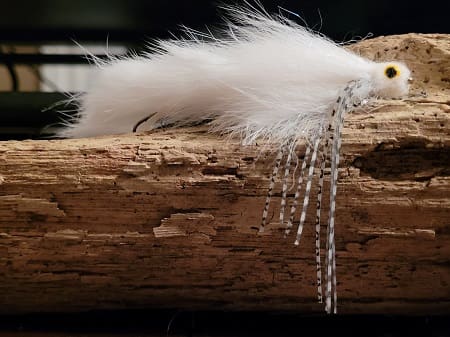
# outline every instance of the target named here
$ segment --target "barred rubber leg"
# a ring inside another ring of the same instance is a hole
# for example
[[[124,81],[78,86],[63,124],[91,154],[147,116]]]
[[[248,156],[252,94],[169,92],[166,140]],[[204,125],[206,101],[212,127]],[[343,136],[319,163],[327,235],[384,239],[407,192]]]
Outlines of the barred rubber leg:
[[[324,275],[326,280],[325,293],[325,312],[330,313],[328,308],[329,304],[331,307],[331,287],[329,290],[329,280],[331,280],[332,276],[331,274],[332,272],[331,268],[329,268],[330,264],[329,254],[330,242],[330,219],[328,215],[328,219],[326,229],[326,233],[325,268],[326,271]],[[332,112],[331,119],[326,132],[325,140],[326,140],[324,153],[325,157],[330,156],[330,163],[331,161],[332,152],[333,132],[333,123],[337,107]],[[332,180],[330,171],[330,186]],[[337,103],[341,102],[340,101],[341,97],[339,97]],[[331,185],[330,187],[330,195],[331,193]],[[326,159],[325,161],[325,168],[326,166]]]
[[[334,172],[330,166],[330,207],[328,218],[327,228],[326,245],[326,250],[325,261],[326,271],[325,275],[326,279],[325,296],[325,310],[328,314],[331,313],[331,304],[332,266],[332,256],[333,242],[334,238],[331,237],[331,228],[332,222],[334,226],[334,220],[335,219],[331,220],[331,201],[333,176]],[[327,153],[329,150],[330,160],[330,165],[332,167],[333,148],[332,143],[333,145],[334,133],[332,129],[331,121],[328,129],[328,133],[327,138],[328,146]],[[333,110],[332,118],[337,110]]]
[[[350,82],[344,90],[343,95],[339,97],[337,101],[338,105],[336,110],[332,112],[337,114],[334,119],[335,123],[335,126],[333,134],[333,141],[331,157],[331,169],[330,192],[329,232],[328,243],[327,279],[327,292],[326,309],[327,313],[331,313],[332,305],[331,292],[333,288],[333,313],[337,313],[337,294],[336,267],[335,254],[336,256],[335,239],[335,220],[336,198],[337,191],[338,169],[340,158],[341,136],[341,132],[344,121],[344,117],[349,108],[348,102],[352,100],[355,87],[358,87],[360,83],[356,82]]]
[[[306,217],[307,210],[309,202],[309,196],[311,188],[317,154],[319,143],[320,145],[320,138],[318,137],[314,142],[314,146],[313,151],[309,165],[309,169],[307,181],[304,198],[302,211],[301,215],[295,242],[295,245],[299,245],[303,229],[304,224]]]
[[[290,146],[286,161],[282,187],[282,193],[280,211],[280,224],[284,224],[284,217],[286,205],[287,187],[287,183],[290,170],[292,155],[293,150]]]
[[[285,151],[285,147],[281,148],[277,155],[276,160],[271,177],[268,193],[266,198],[265,205],[263,212],[262,220],[259,231],[260,233],[264,232],[264,229],[266,224],[269,207],[270,201],[273,193],[273,189],[275,184],[275,181],[281,162],[283,156]]]
[[[340,158],[339,157],[338,146],[340,135],[339,136],[340,126],[338,125],[335,131],[335,138],[333,141],[333,147],[331,171],[330,207],[330,230],[329,237],[328,260],[328,271],[329,277],[327,281],[328,287],[328,294],[327,303],[328,313],[331,313],[331,302],[333,302],[333,311],[335,314],[337,311],[337,305],[336,274],[335,275],[336,268],[335,255],[336,251],[335,246],[335,228],[334,224],[335,220],[336,198],[337,192],[338,168]],[[333,301],[331,298],[331,292],[333,292]]]
[[[331,276],[332,271],[330,267],[329,251],[330,245],[330,227],[329,220],[327,226],[326,244],[325,265],[326,270],[325,277],[326,281],[325,294],[325,312],[330,313],[329,307],[331,307],[331,285],[329,288],[329,280],[333,279],[332,278],[332,274]],[[331,176],[330,179],[331,181]]]
[[[328,314],[331,314],[332,302],[332,286],[333,272],[332,268],[335,250],[334,245],[334,232],[336,189],[337,178],[336,155],[336,141],[339,125],[343,111],[342,104],[343,97],[339,96],[336,102],[336,105],[332,112],[330,123],[328,127],[329,137],[332,143],[330,156],[331,160],[330,185],[330,205],[327,229],[327,244],[326,267],[327,270],[326,275],[327,284],[326,289],[326,300],[325,309]],[[343,90],[346,91],[347,87]]]
[[[303,183],[304,171],[305,173],[307,163],[308,163],[311,150],[311,146],[309,144],[306,149],[299,176],[298,179],[297,186],[290,212],[290,217],[286,227],[285,233],[285,237],[288,236],[293,225],[293,222],[296,210],[298,204],[298,200],[300,195],[301,189]]]
[[[332,254],[333,258],[333,263],[331,266],[331,273],[333,276],[332,284],[333,288],[333,300],[334,304],[333,309],[333,313],[337,314],[337,291],[336,270],[336,244],[334,240],[333,241],[333,250]],[[335,157],[336,163],[336,185],[337,187],[338,172],[340,156],[339,154],[340,152],[342,140],[341,137],[341,132],[342,124],[341,124],[338,129],[337,138],[336,159]],[[336,194],[334,197],[335,201],[336,199]]]
[[[337,128],[336,137],[336,147],[335,162],[336,162],[335,166],[336,170],[335,175],[335,188],[337,185],[338,175],[338,171],[340,159],[340,151],[342,143],[342,139],[341,135],[342,129],[344,122],[344,113],[348,110],[348,106],[344,103],[344,108],[340,116],[340,120]],[[332,272],[333,302],[334,302],[333,313],[337,314],[337,292],[336,259],[336,248],[334,239],[333,237],[332,258],[333,258],[332,263]],[[334,203],[336,199],[336,188],[334,190]],[[351,91],[350,94],[351,96]]]
[[[338,171],[336,167],[336,156],[335,147],[333,146],[332,156],[330,186],[330,202],[329,227],[328,239],[327,264],[327,288],[326,309],[327,313],[331,313],[332,300],[331,296],[332,288],[332,267],[334,256],[333,252],[335,252],[334,243],[334,231],[335,211],[336,189],[337,175]]]
[[[317,200],[316,209],[315,232],[315,245],[316,261],[317,283],[318,291],[317,295],[319,304],[323,302],[322,277],[321,254],[320,255],[321,245],[321,238],[320,234],[321,230],[321,217],[322,197],[323,191],[324,175],[326,163],[326,154],[328,151],[328,140],[327,138],[321,152],[321,161],[319,178],[318,185]]]

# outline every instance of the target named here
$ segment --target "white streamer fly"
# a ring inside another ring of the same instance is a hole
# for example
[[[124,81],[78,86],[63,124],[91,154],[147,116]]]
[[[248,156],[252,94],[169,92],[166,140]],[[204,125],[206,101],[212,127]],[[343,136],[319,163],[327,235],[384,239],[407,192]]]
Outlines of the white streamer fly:
[[[292,161],[297,155],[295,151],[297,142],[304,141],[308,144],[286,226],[286,237],[293,226],[301,188],[305,182],[304,198],[295,243],[299,244],[306,216],[316,161],[319,156],[320,168],[316,206],[316,253],[318,300],[322,302],[322,281],[320,236],[322,195],[327,161],[331,167],[330,188],[330,208],[327,227],[325,308],[328,313],[336,311],[336,271],[334,231],[336,191],[341,140],[340,136],[345,113],[372,97],[400,97],[408,93],[410,70],[401,62],[374,62],[353,53],[323,36],[299,25],[280,15],[269,15],[259,4],[255,7],[246,2],[245,7],[225,7],[229,15],[226,20],[227,29],[221,38],[186,29],[187,38],[158,41],[146,55],[107,61],[95,60],[99,69],[98,78],[89,92],[81,96],[79,114],[58,136],[73,138],[130,132],[137,121],[145,123],[141,128],[153,129],[166,124],[181,126],[208,120],[212,131],[239,137],[243,144],[251,144],[258,138],[280,145],[272,175],[261,222],[260,231],[264,230],[276,177],[280,168],[284,167],[280,220],[283,224],[286,207],[287,181]]]

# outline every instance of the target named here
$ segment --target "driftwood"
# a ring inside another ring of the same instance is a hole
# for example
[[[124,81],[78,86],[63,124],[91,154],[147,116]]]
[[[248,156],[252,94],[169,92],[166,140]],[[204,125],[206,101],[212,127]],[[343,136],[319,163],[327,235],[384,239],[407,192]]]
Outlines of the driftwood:
[[[324,305],[316,303],[313,225],[314,216],[309,216],[300,247],[293,246],[294,236],[283,239],[283,226],[276,222],[279,205],[279,187],[273,202],[272,219],[264,234],[257,234],[274,155],[269,149],[260,145],[243,147],[236,142],[206,133],[204,128],[187,128],[91,139],[42,141],[0,142],[0,313],[7,313],[149,307],[156,308],[290,310],[321,313]],[[348,116],[344,132],[338,193],[336,238],[339,311],[345,313],[450,313],[450,42],[450,36],[409,34],[364,41],[352,47],[366,56],[377,59],[404,59],[413,71],[414,81],[411,96],[405,100],[380,101]]]

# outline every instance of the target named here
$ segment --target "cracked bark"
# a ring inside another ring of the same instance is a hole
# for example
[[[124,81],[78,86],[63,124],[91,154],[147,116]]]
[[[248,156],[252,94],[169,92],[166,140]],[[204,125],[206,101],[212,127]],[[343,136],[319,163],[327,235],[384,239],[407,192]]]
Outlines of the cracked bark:
[[[0,312],[5,313],[151,307],[202,309],[323,311],[323,306],[316,303],[313,218],[311,208],[300,247],[293,246],[294,237],[283,239],[283,227],[278,222],[280,186],[276,190],[270,213],[271,219],[264,234],[257,234],[274,155],[260,146],[243,147],[210,134],[200,127],[79,140],[2,142],[0,146]],[[404,59],[413,71],[414,81],[411,96],[403,101],[381,101],[349,115],[345,124],[338,192],[336,237],[339,308],[343,313],[406,313],[425,314],[450,312],[450,100],[449,96],[450,40],[449,35],[420,35],[411,34],[364,41],[352,47],[367,56],[376,59]]]

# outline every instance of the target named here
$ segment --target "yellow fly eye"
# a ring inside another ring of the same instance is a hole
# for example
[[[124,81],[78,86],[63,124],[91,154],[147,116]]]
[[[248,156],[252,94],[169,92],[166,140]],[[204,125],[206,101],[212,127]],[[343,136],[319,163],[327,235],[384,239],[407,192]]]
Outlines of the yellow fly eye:
[[[400,73],[399,69],[395,66],[394,65],[390,65],[385,68],[385,72],[384,72],[387,78],[388,77],[390,79],[394,78],[400,74]]]

